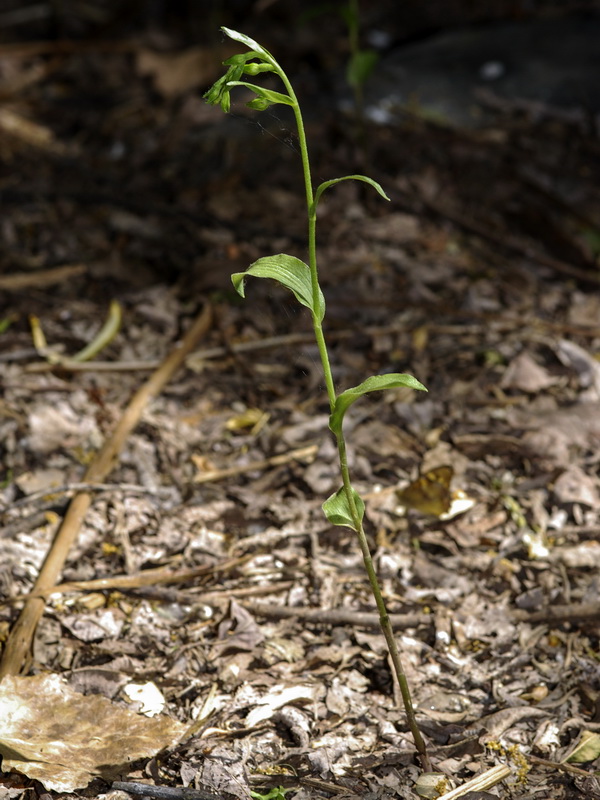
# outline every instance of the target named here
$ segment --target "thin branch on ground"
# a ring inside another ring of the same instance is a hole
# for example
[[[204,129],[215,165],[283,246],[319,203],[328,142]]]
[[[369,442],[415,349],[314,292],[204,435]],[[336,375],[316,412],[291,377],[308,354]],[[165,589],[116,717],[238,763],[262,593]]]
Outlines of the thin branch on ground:
[[[88,492],[81,492],[73,498],[39,573],[31,594],[7,639],[0,663],[0,679],[6,675],[16,675],[22,670],[31,646],[37,625],[44,611],[45,603],[44,595],[55,585],[94,496]],[[111,436],[106,441],[85,473],[84,482],[102,482],[113,469],[126,440],[138,422],[150,399],[159,393],[183,363],[188,355],[210,328],[213,310],[207,304],[198,316],[182,341],[177,344],[158,369],[134,395]]]

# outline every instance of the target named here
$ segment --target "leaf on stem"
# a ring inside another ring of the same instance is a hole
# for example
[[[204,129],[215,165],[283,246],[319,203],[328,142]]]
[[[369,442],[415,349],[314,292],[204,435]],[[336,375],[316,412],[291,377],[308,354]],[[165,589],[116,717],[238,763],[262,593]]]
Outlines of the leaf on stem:
[[[249,36],[229,28],[222,26],[221,29],[228,37],[245,45],[251,50],[255,51],[259,55],[271,60],[272,60],[271,54],[264,48]]]
[[[268,51],[248,36],[228,28],[222,27],[223,32],[231,38],[247,46],[251,52],[234,55],[223,62],[228,68],[226,74],[219,79],[204,95],[205,100],[212,105],[220,105],[224,112],[228,113],[230,109],[230,95],[231,87],[237,85],[244,85],[253,90],[258,97],[247,105],[254,108],[264,109],[275,103],[293,104],[288,96],[239,81],[244,74],[254,75],[264,72],[281,72],[278,64]]]
[[[341,487],[337,492],[332,495],[323,503],[322,508],[327,519],[330,523],[340,526],[345,526],[357,531],[357,528],[350,507],[344,487]],[[351,490],[359,520],[362,521],[364,515],[365,507],[363,500],[353,488]]]
[[[371,392],[394,388],[404,387],[417,390],[427,391],[426,387],[411,375],[399,373],[390,373],[385,375],[371,376],[359,385],[345,391],[336,398],[334,408],[330,417],[329,426],[330,430],[336,434],[341,433],[343,418],[348,408],[357,400],[364,395]]]
[[[381,197],[389,201],[391,200],[378,182],[366,176],[358,174],[354,174],[326,181],[320,184],[316,190],[315,197],[312,210],[315,210],[322,194],[325,190],[343,181],[350,180],[354,180],[364,182],[372,186],[378,193]]]
[[[325,301],[321,290],[319,289],[316,305],[313,301],[313,295],[310,268],[306,263],[295,257],[285,254],[278,254],[272,256],[260,258],[255,262],[244,272],[232,274],[231,279],[235,289],[241,297],[245,297],[244,280],[249,276],[273,279],[285,287],[292,291],[299,303],[310,309],[320,322],[323,320],[325,312]]]
[[[257,85],[244,81],[229,81],[226,85],[230,88],[234,86],[243,86],[251,90],[257,95],[256,99],[248,103],[246,106],[260,110],[264,110],[273,104],[279,104],[294,105],[292,98],[285,94],[272,90],[267,89]]]

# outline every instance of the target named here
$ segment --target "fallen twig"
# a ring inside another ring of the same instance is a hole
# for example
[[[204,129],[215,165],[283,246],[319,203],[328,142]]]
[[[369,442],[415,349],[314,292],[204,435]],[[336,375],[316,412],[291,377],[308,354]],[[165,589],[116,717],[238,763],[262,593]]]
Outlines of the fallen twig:
[[[512,610],[512,616],[515,621],[536,624],[547,622],[564,622],[578,620],[593,619],[597,620],[600,616],[600,603],[589,603],[587,604],[576,604],[549,606],[532,612],[524,610]]]
[[[29,651],[36,628],[45,608],[45,593],[54,586],[92,501],[92,493],[82,491],[73,498],[40,571],[32,592],[6,642],[0,665],[0,679],[6,675],[18,674]],[[139,420],[144,409],[151,398],[160,392],[209,328],[212,317],[210,305],[206,305],[182,341],[171,352],[156,371],[134,395],[111,436],[106,441],[85,473],[84,482],[102,482],[113,468],[125,441]]]
[[[10,510],[25,506],[38,504],[41,499],[44,503],[51,502],[56,503],[56,498],[61,495],[65,495],[83,491],[99,493],[126,492],[136,494],[149,494],[170,497],[172,493],[168,487],[160,487],[152,489],[137,484],[117,484],[82,482],[75,482],[57,486],[53,486],[33,492],[0,508],[0,513],[5,513]],[[0,538],[6,535],[0,531]]]
[[[582,282],[596,285],[600,283],[600,276],[595,272],[574,266],[570,264],[547,255],[514,236],[508,236],[503,233],[498,233],[486,226],[473,219],[469,219],[452,209],[444,205],[425,197],[420,193],[419,198],[426,207],[435,214],[446,218],[451,222],[469,232],[481,237],[506,250],[514,252],[551,269],[559,274],[567,275]]]
[[[349,609],[321,609],[283,606],[257,603],[246,603],[245,605],[251,612],[264,617],[274,619],[299,618],[313,623],[339,625],[351,624],[359,627],[378,628],[378,615],[373,612],[360,612]],[[596,604],[576,605],[548,607],[535,612],[516,610],[512,611],[511,616],[515,622],[527,622],[533,624],[548,622],[561,622],[586,619],[597,619],[600,615],[600,606]],[[394,627],[405,628],[415,627],[426,622],[434,623],[434,616],[422,613],[390,614],[390,619]]]
[[[528,754],[527,758],[531,763],[553,769],[555,769],[582,777],[590,777],[591,773],[588,771],[565,762],[557,762],[535,756]]]
[[[203,575],[226,572],[246,562],[250,556],[245,556],[230,559],[220,564],[204,565],[190,569],[175,571],[163,569],[149,569],[133,575],[124,575],[81,581],[67,582],[50,587],[42,591],[34,589],[27,597],[37,596],[44,597],[57,593],[65,593],[74,591],[85,592],[126,589],[135,589],[147,586],[167,585],[187,582]]]
[[[288,452],[242,465],[216,470],[208,470],[194,477],[193,482],[198,483],[214,482],[225,478],[254,471],[261,471],[272,466],[284,465],[292,461],[299,460],[311,462],[317,454],[318,449],[318,445],[310,445],[305,447],[295,449]]]
[[[325,609],[282,606],[272,604],[256,602],[243,602],[245,608],[256,615],[271,619],[282,619],[293,618],[300,619],[306,622],[325,625],[351,625],[355,627],[371,628],[375,629],[379,628],[379,615],[375,612],[361,612],[350,609]],[[395,628],[405,629],[418,626],[424,623],[434,623],[433,615],[428,615],[424,613],[414,613],[412,614],[389,614],[390,621]]]
[[[73,264],[47,269],[37,270],[30,272],[23,272],[0,276],[0,289],[8,291],[21,290],[32,287],[44,287],[65,281],[86,273],[88,268],[83,264]]]
[[[112,783],[112,789],[116,791],[122,791],[138,797],[146,797],[157,798],[157,800],[219,800],[220,796],[213,793],[199,789],[194,789],[186,787],[175,787],[159,786],[135,782],[121,782],[117,781]]]
[[[207,348],[191,353],[186,360],[186,366],[193,370],[200,369],[205,363],[235,354],[246,353],[282,348],[299,344],[312,343],[313,333],[295,333],[249,341],[233,342],[227,347],[219,346]],[[120,372],[149,371],[155,369],[160,362],[153,360],[113,361],[96,361],[90,362],[72,362],[61,365],[61,372]],[[470,315],[477,321],[473,325],[437,324],[428,324],[428,328],[431,332],[456,336],[477,333],[491,316],[489,313],[472,311]],[[588,325],[578,325],[555,322],[531,316],[530,322],[543,329],[554,330],[594,339],[600,335],[600,327]],[[361,331],[365,336],[374,338],[391,334],[411,334],[411,328],[404,321],[382,326],[367,326]],[[25,368],[26,373],[38,373],[56,370],[56,366],[43,362],[29,363]],[[335,330],[330,333],[332,341],[343,341],[356,336],[356,331],[351,329]],[[499,330],[522,327],[522,319],[510,318],[503,322],[495,318],[495,326]],[[5,361],[29,359],[34,351],[30,350],[16,353],[0,354],[0,360]],[[445,312],[448,317],[457,316],[464,316],[464,311],[454,312],[450,309]]]
[[[231,559],[221,564],[209,565],[191,570],[162,574],[164,570],[148,570],[136,575],[117,576],[87,581],[61,583],[43,593],[45,598],[57,594],[77,593],[82,594],[104,591],[116,591],[163,602],[176,603],[182,606],[190,605],[209,604],[221,605],[227,603],[233,598],[239,598],[271,595],[291,590],[295,585],[292,580],[270,582],[266,585],[237,588],[228,587],[200,592],[196,594],[190,591],[167,589],[165,585],[181,582],[187,582],[199,576],[210,574],[222,574],[247,561],[251,556],[246,556],[241,558]],[[33,595],[27,594],[15,596],[0,602],[0,606],[27,601]]]

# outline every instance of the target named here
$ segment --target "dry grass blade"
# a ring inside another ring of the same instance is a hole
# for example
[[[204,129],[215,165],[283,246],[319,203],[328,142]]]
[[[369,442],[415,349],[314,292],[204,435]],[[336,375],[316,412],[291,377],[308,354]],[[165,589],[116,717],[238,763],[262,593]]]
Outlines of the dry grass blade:
[[[299,448],[265,459],[263,459],[246,464],[218,470],[211,470],[198,474],[194,479],[194,483],[204,483],[211,482],[253,471],[261,471],[272,466],[280,466],[296,460],[311,462],[313,461],[318,449],[317,445],[311,445],[305,447]]]
[[[456,788],[440,796],[437,800],[455,800],[471,792],[482,791],[494,786],[501,781],[511,775],[511,769],[505,765],[498,765],[493,767]]]
[[[18,273],[0,276],[0,289],[7,291],[21,291],[28,288],[33,287],[37,288],[51,285],[65,281],[84,274],[87,272],[87,266],[83,264],[69,264],[58,267],[30,272],[24,273]]]

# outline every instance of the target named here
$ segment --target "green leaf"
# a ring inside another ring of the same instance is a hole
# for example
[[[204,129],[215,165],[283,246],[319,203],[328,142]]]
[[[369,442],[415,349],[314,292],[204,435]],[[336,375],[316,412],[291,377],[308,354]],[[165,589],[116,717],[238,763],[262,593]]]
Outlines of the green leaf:
[[[341,432],[343,419],[347,410],[354,402],[367,393],[394,388],[404,387],[427,392],[427,388],[411,375],[399,373],[390,373],[384,375],[372,376],[359,385],[345,391],[336,398],[334,408],[330,417],[329,426],[333,433]]]
[[[251,798],[254,800],[285,800],[285,794],[293,789],[285,788],[280,786],[281,787],[274,787],[266,794],[262,794],[258,792],[252,791],[250,793]]]
[[[244,81],[228,81],[228,87],[241,86],[248,88],[256,94],[261,103],[267,103],[259,108],[262,110],[272,104],[279,104],[294,105],[292,98],[285,94],[272,90],[266,89],[260,86]],[[255,105],[256,101],[252,101],[246,105],[255,108],[259,106]]]
[[[373,71],[378,61],[379,57],[376,51],[369,49],[356,51],[352,56],[348,64],[346,78],[351,87],[359,87],[364,84]]]
[[[245,297],[244,280],[249,276],[274,279],[282,285],[292,291],[299,303],[308,308],[322,321],[325,313],[325,301],[320,288],[315,309],[313,302],[312,285],[309,266],[299,259],[285,254],[278,254],[273,256],[260,258],[249,267],[245,272],[233,274],[231,277],[234,287],[240,296]]]
[[[327,519],[331,524],[349,527],[356,531],[357,529],[351,513],[346,493],[343,486],[336,493],[332,495],[323,503],[322,508]],[[364,515],[365,507],[363,500],[352,487],[352,493],[360,521],[362,521]]]
[[[271,54],[254,40],[250,37],[244,34],[229,28],[222,26],[221,29],[228,37],[243,44],[258,55],[262,56],[268,60],[272,60]]]
[[[314,213],[322,194],[325,190],[343,181],[350,180],[355,180],[364,182],[372,186],[377,191],[380,196],[389,201],[391,200],[379,183],[366,176],[357,174],[353,174],[339,178],[329,180],[324,182],[319,185],[315,193],[315,197],[312,210]]]

